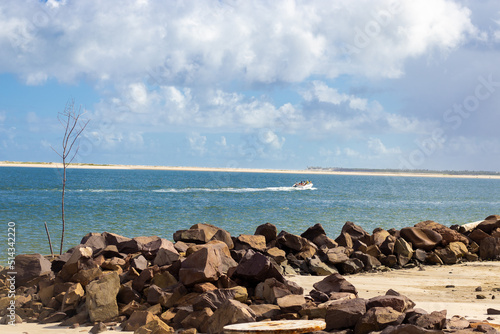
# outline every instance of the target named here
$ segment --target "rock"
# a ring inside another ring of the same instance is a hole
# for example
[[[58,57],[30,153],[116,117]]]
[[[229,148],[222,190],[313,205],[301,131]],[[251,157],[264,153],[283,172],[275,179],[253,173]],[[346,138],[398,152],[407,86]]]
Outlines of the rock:
[[[45,324],[52,323],[60,322],[66,318],[67,316],[68,315],[64,312],[55,312],[42,319],[39,323],[41,324]]]
[[[430,229],[440,234],[442,238],[441,245],[446,246],[452,242],[461,242],[468,246],[468,238],[463,235],[457,231],[436,222],[432,221],[424,221],[415,225],[415,227],[425,229]]]
[[[456,264],[458,260],[456,254],[449,249],[447,248],[439,248],[434,250],[434,253],[438,255],[441,260],[444,264]]]
[[[270,304],[253,304],[249,306],[254,312],[256,316],[256,321],[261,321],[265,319],[274,319],[279,315],[281,314],[281,310],[279,306],[278,305]]]
[[[490,234],[496,229],[500,227],[500,216],[496,215],[493,215],[488,217],[475,228],[479,229],[488,234]]]
[[[293,252],[300,252],[304,247],[308,245],[308,240],[297,235],[292,234],[285,231],[281,231],[277,237],[276,241],[280,246],[290,250]]]
[[[470,240],[471,239],[478,244],[480,244],[482,240],[490,236],[489,234],[480,229],[474,229],[469,236]]]
[[[280,307],[282,311],[286,313],[293,312],[297,312],[301,310],[306,303],[304,296],[300,295],[289,294],[289,295],[284,296],[276,299],[276,304]]]
[[[416,325],[420,327],[422,327],[426,329],[439,329],[439,330],[444,328],[446,323],[446,316],[447,312],[448,311],[445,310],[441,311],[435,311],[429,314],[426,314],[422,315],[416,319],[415,324]]]
[[[242,244],[243,248],[238,248],[240,247],[235,246],[236,249],[246,249],[251,248],[257,251],[264,252],[266,251],[266,240],[264,236],[260,235],[246,235],[242,234],[244,235],[240,235],[235,239],[238,243]]]
[[[335,240],[336,243],[340,246],[352,249],[353,247],[353,242],[352,238],[348,233],[342,232]]]
[[[90,282],[87,286],[86,291],[86,304],[90,319],[92,322],[101,321],[106,321],[118,315],[117,295],[120,287],[120,280],[118,275],[115,271],[110,273],[95,281]]]
[[[323,248],[329,249],[337,247],[338,245],[334,240],[328,237],[324,234],[320,234],[311,241],[319,248]]]
[[[470,326],[470,322],[464,318],[462,317],[457,316],[453,316],[452,318],[447,321],[446,326],[447,329],[457,329],[461,330],[469,327]]]
[[[123,326],[123,331],[134,331],[140,327],[145,325],[150,322],[154,319],[154,315],[150,312],[143,310],[137,310],[132,313],[130,317],[125,323]]]
[[[328,295],[333,292],[348,292],[357,295],[357,291],[355,287],[350,283],[342,276],[339,274],[333,274],[329,276],[318,282],[314,283],[313,288]]]
[[[348,254],[347,256],[347,251],[344,246],[340,246],[335,248],[329,249],[327,253],[326,252],[327,261],[332,264],[334,265],[339,264],[348,260],[349,258]]]
[[[500,238],[489,237],[483,239],[480,244],[479,253],[480,258],[484,260],[489,259],[493,259],[491,260],[498,259],[500,256]]]
[[[342,228],[341,232],[346,233],[350,235],[352,241],[354,242],[359,240],[360,241],[367,245],[369,245],[371,241],[371,236],[360,226],[355,224],[355,223],[349,221],[347,222],[346,222]]]
[[[426,258],[426,262],[429,264],[433,264],[442,265],[444,264],[442,260],[435,251],[431,251],[433,252],[428,252]]]
[[[406,297],[401,295],[397,296],[393,295],[386,295],[382,296],[377,296],[369,299],[366,304],[366,309],[370,309],[374,307],[390,307],[399,312],[403,313],[415,306],[415,303]]]
[[[394,250],[394,254],[398,257],[399,263],[403,266],[407,264],[411,259],[413,256],[413,249],[411,245],[403,238],[398,238],[395,243]]]
[[[276,299],[288,295],[292,293],[285,283],[283,283],[274,278],[269,278],[264,281],[258,284],[258,288],[256,288],[256,297],[263,299],[268,303],[272,303],[272,304],[276,303]],[[257,295],[257,290],[261,291]]]
[[[374,230],[371,237],[370,243],[379,247],[379,249],[388,236],[390,236],[389,232],[380,228],[378,228]]]
[[[81,284],[79,283],[75,283],[68,289],[64,296],[62,303],[61,309],[64,313],[70,310],[75,310],[85,294],[85,292]]]
[[[381,263],[385,266],[389,268],[391,268],[395,267],[398,263],[398,259],[395,255],[391,254],[392,255],[385,256],[381,256],[379,259]]]
[[[199,223],[194,225],[193,225],[189,228],[192,229],[198,230],[203,230],[206,238],[206,242],[210,241],[216,233],[220,230],[222,230],[220,228],[210,224],[204,223]]]
[[[413,255],[413,258],[417,260],[422,263],[426,261],[427,256],[427,252],[421,249],[416,249]]]
[[[401,237],[412,244],[415,249],[419,248],[424,250],[429,251],[436,247],[442,240],[442,236],[438,233],[430,229],[425,228],[411,227],[406,227],[402,229],[401,228],[400,233]]]
[[[203,326],[213,314],[213,310],[207,307],[201,310],[195,311],[191,313],[185,318],[181,321],[181,324],[183,328],[194,328],[198,331],[200,331]]]
[[[316,245],[306,239],[303,240],[305,240],[305,244],[301,250],[301,251],[295,254],[295,256],[299,259],[307,260],[314,256],[317,253],[318,249]]]
[[[394,326],[390,326],[386,327],[383,331],[380,332],[380,334],[443,334],[445,333],[441,330],[430,330],[419,327],[414,325],[408,324],[401,324],[403,325]]]
[[[286,252],[276,247],[271,247],[273,248],[268,249],[266,253],[279,264],[280,264],[286,261]]]
[[[94,254],[95,254],[102,250],[106,248],[107,244],[104,236],[103,236],[99,233],[90,233],[85,236],[82,239],[80,243],[81,245],[92,248]]]
[[[189,243],[202,244],[203,244],[209,241],[211,239],[207,239],[205,232],[203,229],[190,229],[188,230],[181,230],[177,231],[173,234],[173,238],[175,242],[180,241]]]
[[[368,254],[363,253],[359,251],[357,251],[352,254],[351,253],[351,258],[356,258],[362,261],[364,266],[364,270],[369,271],[378,267],[382,265],[380,261],[375,257]]]
[[[89,333],[94,334],[100,333],[106,331],[107,331],[107,326],[101,322],[99,322],[93,326],[90,330]]]
[[[338,273],[338,271],[335,267],[331,266],[329,266],[321,261],[317,256],[313,256],[313,257],[309,259],[308,264],[310,271],[314,273],[319,276],[326,276],[334,273]]]
[[[17,287],[23,286],[29,282],[35,279],[39,279],[41,276],[51,274],[51,262],[45,258],[40,254],[24,254],[22,255],[17,255],[14,260],[15,262],[15,268],[17,273],[15,283]]]
[[[348,299],[338,303],[328,306],[325,317],[326,325],[325,331],[329,331],[338,329],[349,328],[354,327],[358,321],[366,312],[366,300],[361,298],[356,298],[354,299]]]
[[[384,329],[389,326],[396,326],[401,324],[405,318],[405,314],[400,312],[396,311],[390,307],[374,307],[367,310],[365,314],[361,316],[361,317],[356,324],[354,332],[356,334],[364,334],[376,331],[380,331]]]
[[[362,271],[364,267],[364,265],[362,261],[356,258],[351,258],[347,260],[337,265],[337,266],[342,274],[354,274],[358,273]]]
[[[265,223],[265,224],[260,225],[256,228],[255,235],[262,235],[266,238],[266,243],[269,243],[276,240],[277,236],[277,229],[275,225],[269,223]]]
[[[234,244],[230,234],[228,231],[221,229],[219,229],[210,240],[216,240],[224,242],[230,250],[234,248]]]
[[[490,315],[500,315],[500,309],[488,308],[487,310],[487,314]]]
[[[283,283],[284,278],[278,270],[265,255],[262,254],[249,249],[241,260],[236,267],[233,276],[241,279],[246,281],[251,284],[257,284],[263,281],[268,278],[274,278]]]
[[[223,327],[229,324],[248,322],[252,322],[256,321],[256,315],[254,311],[248,306],[242,303],[235,300],[227,300],[221,307],[217,309],[214,313],[208,320],[202,330],[204,332],[211,334],[217,334],[223,332]]]
[[[82,246],[78,246],[74,248],[70,258],[66,261],[58,275],[62,280],[67,281],[75,274],[82,269],[91,269],[89,268],[84,268],[84,264],[88,263],[92,264],[92,259],[93,251],[91,247]]]
[[[169,272],[167,271],[160,271],[162,272],[155,273],[153,277],[151,282],[156,285],[160,287],[161,289],[165,289],[178,283],[177,279]]]
[[[216,290],[208,291],[196,297],[192,303],[193,310],[197,311],[201,310],[205,308],[209,308],[214,311],[218,308],[228,300],[231,299],[235,299],[236,291],[231,289],[218,289]]]
[[[226,244],[221,242],[217,242],[213,244],[207,244],[207,247],[204,247],[190,255],[182,262],[180,271],[179,272],[179,280],[185,285],[191,285],[202,282],[216,281],[221,275],[226,274],[229,268],[236,267],[237,263],[229,256],[229,250]]]
[[[389,235],[382,243],[379,247],[381,252],[386,256],[393,255],[394,251],[395,243],[397,239],[395,236]]]
[[[154,259],[154,264],[160,266],[169,265],[178,260],[179,260],[180,256],[176,249],[175,248],[173,243],[167,240],[163,239],[156,253],[156,255]]]
[[[113,233],[105,232],[101,234],[105,239],[107,245],[112,245],[116,246],[119,252],[127,254],[138,253],[140,250],[136,241],[134,241],[130,238],[126,237]]]
[[[313,226],[308,228],[305,232],[303,232],[300,236],[307,239],[312,242],[313,242],[314,239],[319,236],[324,235],[326,236],[326,233],[324,229],[320,223],[318,223]]]

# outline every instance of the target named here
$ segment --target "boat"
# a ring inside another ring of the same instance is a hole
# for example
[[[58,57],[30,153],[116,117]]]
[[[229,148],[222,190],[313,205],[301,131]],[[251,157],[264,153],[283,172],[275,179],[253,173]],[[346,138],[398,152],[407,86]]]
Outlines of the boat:
[[[301,182],[296,182],[293,186],[294,188],[303,189],[311,189],[313,187],[313,183],[310,181],[299,181]]]

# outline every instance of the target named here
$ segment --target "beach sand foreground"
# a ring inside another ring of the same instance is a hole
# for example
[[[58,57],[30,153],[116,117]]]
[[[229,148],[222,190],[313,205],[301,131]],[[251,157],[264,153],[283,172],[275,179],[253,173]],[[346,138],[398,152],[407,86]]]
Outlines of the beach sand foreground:
[[[360,298],[369,298],[380,295],[384,295],[388,289],[393,289],[408,297],[416,303],[416,307],[422,308],[428,312],[447,310],[447,318],[457,315],[462,316],[469,320],[489,321],[494,324],[500,324],[500,315],[487,315],[487,308],[500,309],[500,282],[498,278],[500,271],[500,262],[484,261],[486,262],[473,262],[448,266],[424,266],[422,270],[418,268],[397,270],[386,272],[363,273],[344,277],[356,287]],[[0,331],[4,334],[41,334],[50,333],[63,334],[88,333],[91,327],[86,326],[72,329],[51,324],[42,325],[29,323],[14,326],[0,325]],[[291,276],[290,279],[300,284],[304,289],[306,295],[312,288],[314,283],[324,278],[324,276]],[[484,295],[486,299],[478,299],[476,295]],[[108,331],[102,333],[117,333],[117,330]],[[477,287],[481,287],[481,291],[476,291]]]

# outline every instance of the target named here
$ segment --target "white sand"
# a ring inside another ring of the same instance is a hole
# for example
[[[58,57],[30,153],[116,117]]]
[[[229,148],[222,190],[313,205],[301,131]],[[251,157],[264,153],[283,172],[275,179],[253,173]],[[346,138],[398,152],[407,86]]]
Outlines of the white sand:
[[[160,170],[183,171],[198,171],[221,172],[234,172],[257,173],[273,173],[322,175],[358,175],[381,176],[416,177],[460,178],[495,179],[500,179],[500,175],[453,175],[441,173],[419,173],[403,172],[399,173],[391,172],[354,172],[338,171],[316,170],[297,170],[275,169],[236,168],[220,167],[192,167],[170,166],[127,165],[104,165],[82,164],[72,164],[67,168],[90,169],[112,169],[121,170],[125,169],[136,170]],[[62,168],[62,163],[23,163],[0,161],[0,167],[28,167],[51,168]]]

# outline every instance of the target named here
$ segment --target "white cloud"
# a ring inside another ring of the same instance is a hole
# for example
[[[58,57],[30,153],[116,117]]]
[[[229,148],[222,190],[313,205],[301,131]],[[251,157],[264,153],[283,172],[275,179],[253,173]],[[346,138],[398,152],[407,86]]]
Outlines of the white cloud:
[[[202,155],[206,153],[206,149],[207,137],[201,135],[197,133],[192,133],[191,135],[187,137],[191,150],[197,154]]]
[[[379,138],[370,138],[368,142],[368,148],[372,150],[372,152],[376,154],[377,155],[389,155],[400,154],[402,153],[400,148],[399,147],[389,148],[386,147]]]

